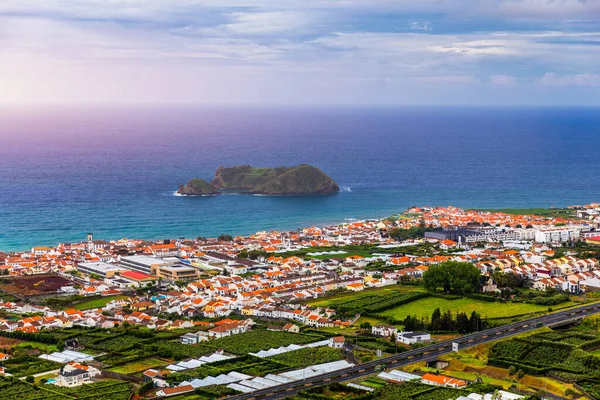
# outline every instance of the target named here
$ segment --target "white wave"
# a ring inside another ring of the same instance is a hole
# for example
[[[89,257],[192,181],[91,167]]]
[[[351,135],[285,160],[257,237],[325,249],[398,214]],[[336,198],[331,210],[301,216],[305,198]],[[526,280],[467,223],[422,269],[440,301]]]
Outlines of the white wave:
[[[341,186],[340,189],[341,192],[352,192],[352,189],[349,187],[345,186]]]
[[[351,218],[344,218],[345,221],[358,221],[358,219],[350,217]]]
[[[181,194],[176,191],[171,195],[179,197],[211,197],[218,196],[215,194],[211,194],[197,195],[193,195]]]

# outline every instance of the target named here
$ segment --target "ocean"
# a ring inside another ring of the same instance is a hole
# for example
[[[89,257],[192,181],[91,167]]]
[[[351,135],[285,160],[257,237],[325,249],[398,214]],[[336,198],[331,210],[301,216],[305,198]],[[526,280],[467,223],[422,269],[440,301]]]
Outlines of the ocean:
[[[150,239],[247,234],[270,229],[288,229],[390,215],[413,205],[444,205],[485,208],[567,206],[600,200],[599,150],[600,146],[600,109],[553,108],[447,108],[425,107],[389,108],[231,108],[142,107],[136,108],[58,109],[0,109],[0,250],[5,251],[84,240],[86,232],[93,232],[97,239],[137,238]],[[245,164],[270,167],[303,163],[316,165],[337,181],[343,190],[337,195],[322,197],[269,197],[231,194],[213,197],[175,197],[176,188],[194,176],[210,180],[217,167]]]

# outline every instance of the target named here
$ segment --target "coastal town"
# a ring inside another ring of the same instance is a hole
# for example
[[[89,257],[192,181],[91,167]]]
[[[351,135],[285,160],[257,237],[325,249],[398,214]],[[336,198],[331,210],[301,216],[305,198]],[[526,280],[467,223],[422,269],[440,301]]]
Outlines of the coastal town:
[[[253,392],[355,365],[428,344],[523,319],[600,300],[600,202],[560,209],[526,210],[465,210],[454,207],[414,207],[385,219],[353,221],[329,226],[309,227],[287,232],[259,232],[247,237],[224,235],[214,238],[177,239],[150,241],[134,239],[102,240],[89,233],[78,243],[60,243],[54,247],[38,246],[26,251],[0,252],[0,373],[8,393],[32,393],[23,398],[68,398],[74,394],[110,392],[117,398],[180,398],[218,398]],[[584,398],[600,388],[592,373],[585,381],[561,376],[561,384],[527,366],[526,361],[510,363],[500,356],[494,365],[491,347],[487,369],[452,370],[458,359],[441,359],[402,369],[380,369],[367,378],[324,387],[326,398],[369,398],[375,393],[401,391],[425,392],[434,388],[442,398],[515,399],[544,393],[562,398]],[[434,275],[446,270],[464,271],[471,267],[476,275],[467,285],[433,280]],[[317,392],[299,392],[296,398],[316,398]],[[514,376],[531,375],[530,383]],[[586,333],[589,344],[598,339]]]

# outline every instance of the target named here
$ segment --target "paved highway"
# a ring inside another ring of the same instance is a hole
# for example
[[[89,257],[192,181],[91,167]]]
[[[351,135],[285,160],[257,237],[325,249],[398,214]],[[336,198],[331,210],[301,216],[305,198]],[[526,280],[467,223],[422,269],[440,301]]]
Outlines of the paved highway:
[[[538,328],[539,324],[550,327],[562,325],[600,312],[600,303],[595,303],[509,324],[470,334],[455,339],[437,343],[420,348],[400,353],[373,361],[336,371],[255,391],[251,393],[229,396],[228,399],[235,400],[276,400],[291,396],[301,390],[335,382],[341,382],[355,379],[373,374],[378,366],[385,365],[386,369],[398,367],[425,360],[433,360],[442,355],[452,352],[452,342],[459,343],[459,350],[523,333]]]

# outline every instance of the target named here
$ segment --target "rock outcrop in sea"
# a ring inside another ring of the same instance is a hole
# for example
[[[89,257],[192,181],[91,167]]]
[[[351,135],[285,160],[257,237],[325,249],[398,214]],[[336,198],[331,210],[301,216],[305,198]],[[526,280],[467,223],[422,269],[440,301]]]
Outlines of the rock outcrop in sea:
[[[181,195],[194,196],[207,196],[220,194],[219,190],[207,181],[197,178],[192,178],[188,183],[184,185],[180,185],[177,193]]]
[[[305,164],[299,166],[270,168],[255,168],[249,165],[226,167],[220,166],[215,173],[214,177],[210,183],[196,178],[191,181],[185,186],[181,186],[178,193],[189,195],[201,195],[218,194],[222,190],[240,191],[244,193],[260,195],[330,195],[340,192],[338,184],[330,177],[318,168]]]

